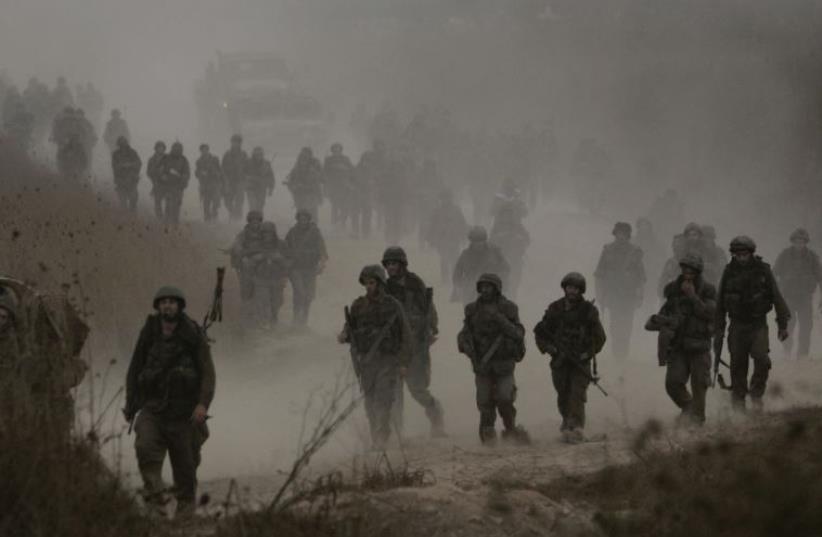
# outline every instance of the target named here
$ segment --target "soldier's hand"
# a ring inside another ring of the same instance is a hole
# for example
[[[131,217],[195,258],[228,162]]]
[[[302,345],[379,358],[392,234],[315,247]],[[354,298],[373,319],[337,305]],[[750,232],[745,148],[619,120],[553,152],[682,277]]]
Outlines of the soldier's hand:
[[[789,336],[788,330],[786,329],[779,329],[778,332],[778,338],[780,342],[786,340]]]
[[[337,339],[338,343],[339,343],[343,344],[347,342],[347,337],[345,333],[346,332],[342,332],[338,334]]]
[[[689,297],[692,297],[696,295],[694,283],[690,281],[683,281],[681,285],[681,289],[684,294]]]
[[[199,403],[195,408],[193,412],[191,417],[191,421],[195,424],[199,425],[205,422],[207,415],[207,410],[205,406]]]

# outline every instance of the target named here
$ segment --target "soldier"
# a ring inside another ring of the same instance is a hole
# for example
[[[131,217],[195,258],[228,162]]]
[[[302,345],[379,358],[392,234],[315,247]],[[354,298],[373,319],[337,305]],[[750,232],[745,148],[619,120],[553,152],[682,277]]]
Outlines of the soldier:
[[[188,185],[190,177],[190,168],[189,163],[183,152],[183,146],[179,141],[171,145],[171,151],[163,159],[161,165],[161,179],[155,190],[155,196],[160,197],[161,210],[165,224],[175,225],[179,223],[181,206],[184,192]]]
[[[458,350],[471,359],[475,379],[477,407],[480,413],[479,436],[482,443],[493,444],[497,437],[495,428],[496,416],[498,412],[504,424],[503,438],[520,442],[528,443],[528,436],[524,429],[516,426],[516,409],[514,405],[516,393],[514,374],[516,363],[522,360],[525,354],[524,329],[519,319],[517,305],[507,299],[502,293],[502,280],[496,274],[482,274],[477,281],[476,288],[479,297],[465,307],[464,325],[458,336]]]
[[[562,421],[560,429],[564,440],[569,443],[578,443],[584,441],[586,390],[596,372],[595,357],[601,350],[607,338],[599,318],[598,309],[590,302],[584,299],[586,280],[582,275],[572,271],[562,279],[561,284],[565,297],[550,303],[542,319],[534,329],[536,344],[541,353],[551,355],[550,364],[553,384],[557,392],[557,402]]]
[[[263,213],[266,198],[272,195],[275,184],[275,179],[270,160],[264,159],[264,151],[260,146],[253,148],[251,157],[248,162],[248,166],[246,172],[246,182],[245,187],[250,210],[257,210]]]
[[[103,137],[104,142],[108,147],[110,152],[113,152],[117,147],[117,141],[120,137],[124,137],[128,141],[130,141],[130,134],[128,126],[126,122],[122,117],[120,110],[114,108],[111,112],[110,118],[105,127]]]
[[[260,258],[253,270],[254,284],[254,296],[257,306],[257,317],[272,330],[278,323],[278,315],[283,303],[283,295],[288,273],[290,262],[285,256],[284,247],[278,236],[276,226],[273,222],[264,222],[260,229],[262,238]]]
[[[665,286],[665,301],[658,315],[652,316],[649,328],[661,331],[667,324],[675,336],[664,344],[667,348],[659,349],[667,368],[665,385],[668,395],[681,410],[680,420],[702,425],[705,420],[705,404],[707,389],[710,384],[710,359],[711,340],[716,312],[716,288],[702,278],[704,266],[702,258],[695,254],[686,254],[680,262],[681,275]],[[690,378],[691,394],[686,388]]]
[[[166,156],[166,144],[162,141],[157,141],[154,145],[154,152],[147,162],[147,175],[152,185],[151,195],[154,201],[155,216],[159,219],[163,218],[162,200],[159,190],[161,186],[163,178],[163,172],[162,163]]]
[[[315,222],[318,218],[318,209],[322,202],[322,167],[320,163],[313,155],[312,150],[308,147],[303,147],[294,166],[288,175],[286,183],[291,193],[297,210],[306,210]]]
[[[65,77],[59,76],[51,97],[53,104],[53,109],[57,110],[75,106],[74,99],[68,86]]]
[[[717,256],[715,248],[711,247],[709,242],[705,237],[703,227],[693,222],[687,224],[681,236],[683,242],[682,247],[685,255],[691,254],[703,258],[704,268],[702,278],[707,282],[713,285],[717,285],[722,270],[725,265],[720,266],[720,262]]]
[[[353,363],[365,401],[365,408],[369,422],[373,449],[383,450],[391,433],[391,413],[396,395],[398,378],[406,373],[411,356],[412,337],[401,304],[386,292],[387,281],[384,269],[379,264],[363,267],[358,281],[365,287],[366,294],[356,299],[348,310],[344,328],[338,337],[339,343],[350,343]]]
[[[784,341],[788,336],[787,324],[790,319],[790,312],[780,292],[769,265],[758,256],[754,256],[756,246],[753,240],[746,236],[738,236],[731,241],[730,248],[732,259],[723,272],[718,293],[714,341],[714,351],[719,357],[724,338],[727,315],[731,321],[728,333],[728,345],[731,358],[732,398],[735,409],[744,410],[746,397],[749,393],[755,410],[762,411],[762,402],[771,366],[769,355],[769,338],[766,320],[768,312],[775,307],[779,341]],[[750,391],[748,387],[749,357],[754,363],[754,370],[750,380]]]
[[[248,168],[248,155],[242,148],[242,136],[236,134],[231,137],[230,143],[232,147],[225,153],[222,159],[222,169],[225,179],[225,186],[224,197],[226,206],[231,220],[235,221],[240,219],[242,214],[245,201],[245,190],[246,172]]]
[[[336,226],[345,227],[349,218],[353,219],[352,208],[355,186],[354,167],[348,156],[343,154],[343,147],[340,143],[336,143],[331,146],[331,155],[325,158],[323,165],[323,171],[324,181],[331,205],[332,217],[332,223]]]
[[[134,426],[136,436],[135,447],[147,501],[159,510],[163,509],[165,488],[162,478],[162,468],[167,451],[172,465],[178,514],[193,514],[197,482],[196,472],[201,460],[201,446],[208,436],[207,413],[215,392],[215,370],[207,338],[199,326],[185,313],[186,301],[182,291],[173,287],[161,287],[152,302],[155,312],[148,317],[138,339],[127,373],[125,419]]]
[[[84,110],[81,108],[76,108],[75,114],[81,134],[81,139],[86,150],[88,163],[92,163],[92,151],[98,140],[94,127],[90,121],[86,118]]]
[[[245,227],[236,237],[230,251],[232,267],[236,270],[239,279],[241,300],[245,303],[249,302],[254,296],[254,273],[258,256],[263,252],[263,236],[262,231],[263,215],[258,211],[248,211]]]
[[[624,222],[617,222],[613,230],[615,240],[604,247],[595,272],[596,284],[596,294],[603,308],[607,310],[610,318],[609,332],[612,338],[611,352],[618,360],[626,360],[629,350],[635,310],[641,306],[645,279],[642,250],[630,242],[632,231],[631,224]]]
[[[804,229],[798,228],[790,236],[791,246],[783,250],[776,259],[773,271],[780,288],[783,292],[788,306],[793,314],[790,319],[787,326],[788,334],[792,334],[796,326],[796,321],[798,318],[798,347],[797,358],[808,358],[813,322],[813,314],[812,299],[817,286],[822,284],[822,268],[817,254],[807,246],[810,240],[808,232]],[[790,356],[792,352],[791,339],[784,341],[785,355]]]
[[[468,225],[461,208],[454,202],[453,193],[450,189],[444,189],[440,195],[439,202],[427,220],[427,224],[424,236],[424,241],[436,250],[440,259],[441,279],[443,283],[447,282],[453,274],[459,250],[468,230]]]
[[[495,216],[490,239],[491,243],[499,246],[503,256],[510,264],[510,271],[508,282],[509,295],[515,300],[521,278],[527,250],[530,243],[530,235],[524,226],[516,208],[511,205],[506,205],[499,208]]]
[[[315,297],[317,275],[323,272],[328,257],[324,240],[319,228],[312,220],[311,213],[306,209],[296,211],[296,223],[288,232],[285,239],[286,250],[292,263],[289,274],[292,287],[294,324],[298,326],[306,326],[310,307]]]
[[[354,202],[353,212],[354,232],[357,237],[366,238],[370,236],[377,191],[381,181],[388,168],[387,157],[384,144],[378,140],[373,143],[373,148],[363,153],[358,163],[355,177],[357,190]]]
[[[488,242],[486,229],[481,226],[475,226],[470,229],[468,233],[469,246],[462,252],[456,263],[453,275],[452,302],[460,301],[466,305],[476,296],[473,283],[482,273],[490,273],[495,274],[504,282],[507,278],[510,270],[510,266],[498,248]]]
[[[445,437],[442,405],[429,391],[431,376],[431,364],[430,347],[438,338],[438,316],[433,300],[433,290],[427,287],[419,276],[408,270],[408,260],[404,249],[395,246],[387,248],[383,254],[382,263],[388,274],[387,292],[402,305],[411,330],[411,334],[414,342],[412,356],[405,375],[398,385],[398,397],[395,403],[395,421],[399,431],[402,431],[404,398],[403,384],[407,385],[412,397],[423,407],[431,425],[431,437]]]
[[[142,162],[138,154],[129,144],[128,140],[122,136],[117,139],[117,148],[112,154],[111,158],[115,187],[120,203],[122,209],[132,212],[136,212],[138,197],[138,190],[137,186],[139,181]]]
[[[58,147],[57,158],[57,165],[59,173],[65,178],[74,181],[78,181],[86,176],[89,164],[87,151],[78,135],[72,134],[63,144]]]
[[[8,112],[4,109],[3,127],[10,138],[16,142],[21,151],[26,152],[30,150],[33,138],[35,123],[35,117],[27,110],[22,98],[18,98],[11,104],[11,108]],[[8,97],[5,104],[9,106]]]
[[[195,163],[195,176],[199,182],[199,193],[204,213],[204,221],[209,222],[217,220],[224,184],[224,178],[220,165],[220,161],[218,157],[210,153],[210,147],[206,144],[201,144],[199,148],[200,152],[200,156]]]

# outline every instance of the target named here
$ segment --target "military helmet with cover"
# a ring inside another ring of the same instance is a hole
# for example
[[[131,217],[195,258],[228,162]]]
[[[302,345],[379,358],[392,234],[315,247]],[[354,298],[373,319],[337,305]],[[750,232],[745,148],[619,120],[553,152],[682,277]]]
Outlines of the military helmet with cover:
[[[408,265],[407,255],[403,248],[396,246],[392,246],[387,248],[384,252],[382,259],[382,265],[385,266],[391,261],[398,262],[404,266]]]
[[[685,268],[689,268],[700,274],[704,271],[704,262],[701,256],[693,253],[689,253],[682,257],[679,262],[679,266]]]
[[[359,283],[365,286],[365,279],[375,279],[383,285],[387,284],[387,278],[385,270],[381,265],[366,265],[361,271],[359,277]]]
[[[488,234],[486,228],[482,226],[473,226],[468,233],[468,238],[470,242],[484,242],[488,240]]]
[[[585,277],[581,273],[577,272],[570,272],[563,277],[561,281],[561,286],[563,290],[568,286],[572,286],[578,288],[581,294],[583,294],[586,292],[587,284]]]
[[[184,293],[179,288],[172,286],[162,286],[156,293],[154,297],[153,304],[154,309],[158,309],[160,301],[168,298],[177,300],[180,306],[181,311],[185,309],[186,305],[186,299]]]
[[[809,234],[807,230],[803,228],[798,228],[792,232],[790,236],[790,241],[792,242],[797,241],[810,242],[810,238]]]
[[[741,235],[736,237],[731,241],[729,249],[731,253],[743,251],[747,251],[753,254],[756,250],[756,245],[752,238],[744,235]]]
[[[231,136],[230,141],[232,143],[242,143],[243,139],[241,135],[239,134],[235,134]]]
[[[682,234],[686,237],[691,233],[696,233],[701,239],[704,235],[704,231],[702,227],[698,224],[694,222],[689,222],[685,227]]]
[[[263,222],[263,215],[261,211],[257,210],[252,210],[247,213],[246,219],[247,223],[258,222]]]
[[[630,237],[632,234],[632,227],[630,223],[626,222],[617,222],[614,226],[612,231],[612,235],[625,234]]]
[[[482,284],[487,283],[492,285],[496,288],[497,292],[502,293],[502,283],[501,279],[498,275],[491,273],[484,273],[478,278],[476,285],[477,292],[479,292]]]
[[[342,153],[343,149],[343,145],[338,142],[337,142],[333,144],[332,143],[330,150],[332,154],[337,154]]]

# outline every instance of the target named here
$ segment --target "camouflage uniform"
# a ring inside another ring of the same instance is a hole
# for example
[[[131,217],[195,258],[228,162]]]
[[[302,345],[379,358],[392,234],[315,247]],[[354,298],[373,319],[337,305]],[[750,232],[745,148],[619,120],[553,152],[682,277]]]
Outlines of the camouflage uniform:
[[[224,197],[226,206],[231,220],[238,220],[242,217],[243,209],[245,202],[245,192],[246,172],[248,168],[248,156],[241,146],[242,139],[235,135],[232,139],[232,148],[227,151],[223,156],[221,165],[225,180],[225,186]]]
[[[57,159],[57,164],[58,170],[64,178],[74,181],[79,181],[86,178],[88,170],[89,163],[87,151],[80,138],[76,136],[72,136],[62,145],[58,148]]]
[[[292,263],[289,273],[289,277],[292,285],[294,322],[298,325],[306,325],[310,307],[314,299],[316,291],[316,278],[321,271],[328,257],[324,240],[319,228],[310,220],[311,216],[307,210],[302,210],[297,212],[298,223],[289,230],[285,239],[285,245],[287,254]],[[300,223],[301,218],[308,221]]]
[[[788,247],[781,252],[774,263],[773,272],[782,291],[788,306],[793,314],[787,326],[789,334],[793,333],[798,320],[798,357],[807,357],[809,353],[811,335],[813,327],[813,312],[812,299],[817,286],[822,284],[822,269],[818,255],[806,246],[810,238],[806,230],[798,229],[791,236],[791,242],[805,242],[805,246]],[[785,341],[785,352],[790,356],[792,349],[791,338]]]
[[[395,406],[395,422],[401,432],[403,428],[404,392],[403,384],[407,385],[411,395],[424,409],[431,424],[432,436],[440,436],[444,434],[443,413],[442,405],[430,392],[429,388],[431,379],[431,362],[430,347],[432,338],[438,334],[438,316],[433,300],[433,290],[427,287],[420,277],[404,268],[401,275],[388,277],[387,293],[396,299],[402,305],[411,330],[414,343],[413,354],[403,381],[399,382],[397,400]],[[407,256],[401,248],[393,247],[386,250],[383,257],[383,265],[391,261],[397,261],[407,267]]]
[[[178,504],[178,512],[193,510],[197,484],[196,472],[201,460],[201,446],[208,436],[208,429],[205,423],[197,424],[190,420],[196,405],[210,406],[215,393],[215,370],[207,338],[198,325],[184,313],[185,299],[178,289],[162,287],[155,298],[155,310],[163,297],[179,299],[181,311],[173,332],[168,336],[163,335],[162,320],[159,314],[153,314],[148,317],[138,339],[129,367],[126,382],[126,419],[130,421],[139,413],[134,424],[136,436],[135,445],[139,467],[148,501],[160,503],[165,489],[162,478],[162,467],[167,452],[171,462],[174,478],[174,489]]]
[[[713,324],[716,314],[716,288],[702,279],[703,261],[699,256],[691,254],[684,257],[679,265],[690,268],[700,274],[694,281],[695,295],[692,299],[682,291],[684,276],[679,276],[665,287],[665,296],[666,300],[659,313],[663,318],[671,319],[676,326],[673,339],[664,351],[667,369],[665,385],[668,395],[681,410],[683,415],[698,423],[705,422],[705,405],[707,389],[710,384],[711,340],[713,333]],[[691,394],[686,388],[690,378]]]
[[[427,221],[427,228],[424,233],[424,241],[436,250],[440,259],[441,281],[447,283],[453,274],[461,244],[465,239],[468,229],[468,225],[461,209],[453,200],[453,195],[450,191],[446,191],[441,194],[440,202],[430,215]]]
[[[318,221],[318,209],[323,200],[322,189],[322,167],[320,163],[313,155],[311,149],[306,147],[302,149],[294,166],[288,176],[286,183],[292,195],[296,210],[306,210],[311,216],[313,221]]]
[[[142,162],[137,152],[129,145],[127,140],[121,137],[118,141],[118,148],[112,153],[111,158],[115,187],[122,209],[128,210],[132,212],[136,211],[138,199],[138,190],[137,186],[140,178],[140,173],[142,166]]]
[[[376,142],[374,149],[366,151],[362,154],[355,173],[356,194],[353,200],[352,211],[353,230],[355,235],[362,238],[366,238],[370,236],[378,186],[387,170],[387,160],[383,146]]]
[[[785,330],[790,319],[790,311],[781,294],[770,267],[760,257],[752,255],[751,260],[744,264],[733,258],[722,274],[718,294],[715,327],[715,337],[720,341],[725,335],[726,315],[731,321],[728,333],[728,346],[731,358],[730,363],[733,401],[736,407],[744,409],[746,396],[750,394],[755,405],[760,406],[765,391],[771,365],[769,354],[769,337],[766,319],[768,312],[775,308],[777,326],[780,331]],[[738,249],[748,250],[753,254],[756,245],[748,237],[738,237],[731,242],[732,253]],[[748,374],[750,358],[754,363],[754,371],[751,377],[749,391]]]
[[[275,326],[278,321],[279,311],[282,307],[284,290],[290,264],[283,251],[284,246],[278,238],[275,224],[271,222],[264,222],[261,227],[262,238],[260,259],[253,268],[254,290],[254,300],[257,306],[257,318],[268,322],[270,327]]]
[[[611,350],[617,359],[623,360],[628,356],[635,310],[641,306],[643,287],[646,279],[643,262],[643,253],[641,249],[627,241],[618,239],[604,247],[595,272],[597,298],[610,317]],[[614,229],[614,236],[625,232],[630,239],[631,227],[626,223],[618,223]]]
[[[254,272],[256,265],[263,251],[262,214],[258,211],[250,211],[247,216],[247,224],[235,239],[230,250],[232,267],[237,271],[240,285],[240,294],[243,302],[249,302],[254,296]]]
[[[373,447],[377,449],[384,448],[392,429],[391,415],[396,395],[400,367],[404,367],[410,362],[412,338],[409,326],[400,303],[384,291],[386,279],[383,267],[375,265],[363,268],[359,281],[364,284],[367,277],[379,280],[380,291],[374,296],[361,296],[354,301],[350,308],[350,314],[343,331],[343,340],[351,344],[352,355],[365,401],[365,408],[369,422]],[[382,340],[378,341],[381,333],[386,333]]]
[[[215,155],[208,152],[208,146],[201,146],[201,151],[206,151],[197,160],[195,164],[195,176],[199,182],[199,193],[203,208],[205,221],[209,222],[217,220],[224,186],[224,179],[219,158]]]
[[[480,298],[466,306],[463,327],[458,336],[458,350],[470,358],[475,376],[476,400],[480,415],[479,434],[482,442],[493,441],[496,437],[495,425],[497,412],[502,419],[505,429],[504,436],[517,435],[515,399],[517,391],[514,376],[515,365],[524,358],[524,328],[520,322],[517,305],[502,296],[502,283],[500,278],[493,274],[484,274],[477,280],[477,291],[484,282],[492,285],[497,289],[493,300]]]
[[[332,224],[345,227],[349,219],[354,217],[352,207],[356,193],[355,186],[354,167],[349,158],[342,153],[343,147],[339,144],[334,144],[331,148],[332,154],[325,158],[323,165],[324,181],[331,205],[332,217]]]
[[[148,160],[146,168],[146,173],[152,185],[151,195],[154,200],[154,207],[155,215],[158,220],[163,218],[162,200],[158,192],[159,185],[162,183],[163,166],[162,168],[163,161],[166,155],[166,145],[161,141],[157,141],[154,147],[154,153]]]
[[[245,188],[250,210],[264,211],[264,207],[267,196],[271,196],[275,185],[275,177],[269,160],[264,159],[262,149],[256,147],[252,152],[252,157],[249,159],[245,176],[246,183]]]
[[[182,145],[176,142],[172,146],[171,150],[163,159],[161,163],[161,180],[155,187],[155,197],[159,199],[163,221],[167,224],[175,225],[179,223],[184,191],[187,187],[190,177],[190,168],[188,160],[183,154]]]
[[[536,343],[540,351],[551,355],[551,371],[553,384],[557,393],[557,404],[562,419],[561,432],[569,432],[581,431],[585,426],[585,404],[587,400],[586,392],[590,381],[583,371],[592,376],[592,363],[596,354],[600,352],[606,341],[606,336],[599,318],[598,309],[590,302],[580,297],[579,301],[575,302],[562,298],[551,303],[546,310],[542,319],[534,328]],[[585,291],[585,280],[579,273],[571,273],[562,279],[562,286],[575,285],[583,294]],[[570,362],[577,361],[577,365]]]
[[[459,301],[466,305],[476,298],[475,287],[477,278],[482,274],[487,273],[496,274],[505,285],[510,270],[510,266],[498,248],[488,242],[485,228],[477,226],[470,230],[468,236],[470,244],[461,254],[456,263],[453,275],[452,301]]]

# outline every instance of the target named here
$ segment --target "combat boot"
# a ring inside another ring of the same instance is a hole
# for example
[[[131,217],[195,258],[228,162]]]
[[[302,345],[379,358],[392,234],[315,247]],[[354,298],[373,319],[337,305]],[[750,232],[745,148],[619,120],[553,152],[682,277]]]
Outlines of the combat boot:
[[[479,436],[482,444],[487,446],[492,447],[496,445],[497,437],[496,429],[492,426],[480,426],[479,432]]]
[[[529,433],[521,426],[517,426],[512,428],[504,430],[502,433],[502,439],[507,442],[511,442],[520,445],[531,445],[531,439]]]
[[[577,428],[573,428],[565,431],[562,438],[563,442],[574,445],[579,444],[586,442],[586,438],[585,437],[582,429]]]

